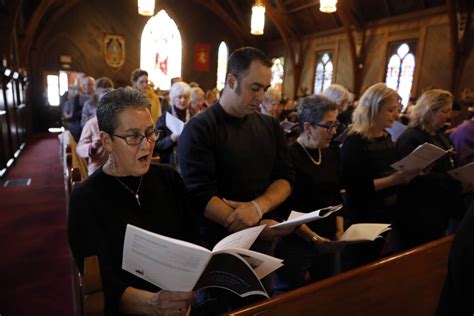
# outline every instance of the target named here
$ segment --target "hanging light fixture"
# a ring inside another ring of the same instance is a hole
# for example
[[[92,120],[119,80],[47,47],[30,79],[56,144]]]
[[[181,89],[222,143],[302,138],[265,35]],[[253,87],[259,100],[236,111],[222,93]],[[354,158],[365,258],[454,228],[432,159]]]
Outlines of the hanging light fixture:
[[[154,14],[155,0],[138,0],[138,12],[140,15],[149,16],[153,16]]]
[[[320,11],[326,13],[331,13],[336,12],[336,8],[337,0],[320,0]]]
[[[264,31],[265,17],[265,6],[262,1],[263,0],[256,0],[253,6],[252,5],[251,27],[251,34],[254,35],[263,35]]]

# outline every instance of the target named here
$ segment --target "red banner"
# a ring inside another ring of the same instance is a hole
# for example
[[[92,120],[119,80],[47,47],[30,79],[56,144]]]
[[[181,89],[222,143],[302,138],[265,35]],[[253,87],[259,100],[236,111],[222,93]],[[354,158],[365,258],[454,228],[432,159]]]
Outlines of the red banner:
[[[210,52],[210,44],[196,43],[194,47],[194,58],[193,69],[197,71],[209,72]]]

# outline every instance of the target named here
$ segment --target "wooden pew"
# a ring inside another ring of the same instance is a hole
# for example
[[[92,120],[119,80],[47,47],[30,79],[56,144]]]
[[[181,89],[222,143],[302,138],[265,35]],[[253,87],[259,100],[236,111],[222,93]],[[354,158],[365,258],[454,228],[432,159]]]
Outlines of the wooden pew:
[[[381,315],[385,316],[414,315],[418,316],[435,315],[437,305],[447,270],[448,257],[452,241],[452,235],[443,238],[338,275],[264,301],[224,314],[237,316],[250,315],[270,315],[274,316],[283,315],[313,315],[336,316],[341,315],[362,316]]]

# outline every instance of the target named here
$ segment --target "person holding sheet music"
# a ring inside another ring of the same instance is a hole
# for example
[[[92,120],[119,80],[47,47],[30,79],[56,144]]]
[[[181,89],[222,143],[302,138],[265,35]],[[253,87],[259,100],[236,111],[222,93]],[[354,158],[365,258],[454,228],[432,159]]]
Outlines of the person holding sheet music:
[[[243,47],[235,51],[230,55],[227,66],[226,82],[219,102],[191,119],[185,126],[178,144],[181,173],[195,210],[200,214],[201,231],[207,247],[211,249],[218,241],[229,234],[259,224],[276,224],[277,210],[281,203],[290,195],[294,178],[287,145],[279,123],[276,118],[256,112],[263,99],[265,91],[270,87],[272,62],[262,51],[251,47]],[[275,240],[283,235],[291,233],[293,230],[266,228],[251,249],[272,255]],[[261,281],[271,291],[271,276]],[[221,293],[218,300],[222,302],[226,293]],[[239,298],[237,305],[245,302]]]
[[[336,104],[324,96],[314,95],[302,99],[299,112],[299,122],[302,133],[290,146],[291,160],[296,172],[294,189],[290,197],[284,204],[287,211],[293,210],[306,213],[325,207],[342,203],[338,175],[338,151],[328,148],[331,140],[336,133],[338,124]],[[275,255],[284,260],[284,266],[277,271],[278,278],[277,291],[285,291],[297,288],[310,282],[330,276],[334,273],[334,254],[323,253],[321,245],[330,239],[338,239],[343,233],[343,219],[340,211],[326,218],[310,223],[301,225],[295,233],[285,237],[278,242]]]
[[[345,227],[358,223],[391,223],[393,214],[397,212],[397,188],[409,182],[420,173],[420,169],[408,172],[395,171],[390,165],[397,160],[395,146],[390,136],[384,129],[391,127],[399,114],[399,102],[400,98],[397,92],[380,82],[368,88],[361,98],[359,103],[353,114],[353,123],[349,128],[348,135],[341,148],[341,178],[342,184],[346,191],[345,210]],[[346,259],[343,256],[343,263],[345,269],[370,262],[380,257],[384,244],[384,240],[378,239],[373,242],[349,246],[345,250]]]
[[[170,107],[168,111],[164,113],[158,120],[156,124],[157,128],[163,131],[162,132],[155,146],[155,153],[159,154],[160,158],[160,163],[168,164],[178,169],[178,159],[176,147],[181,133],[173,132],[167,127],[167,122],[166,113],[169,113],[183,122],[187,122],[190,118],[190,114],[188,109],[191,98],[191,87],[186,83],[181,81],[173,84],[170,90]]]
[[[461,197],[463,189],[463,184],[448,175],[447,171],[457,166],[457,158],[454,152],[437,160],[426,170],[424,175],[415,179],[405,187],[401,189],[399,198],[400,208],[397,218],[397,222],[400,229],[400,246],[405,249],[442,237],[448,227],[449,218],[453,216],[458,220],[463,216],[464,208]],[[427,142],[446,150],[452,150],[453,146],[448,136],[444,133],[443,126],[450,119],[453,103],[453,95],[448,91],[437,89],[432,89],[423,93],[410,113],[410,121],[408,129],[401,134],[396,144],[398,158],[403,158],[417,147]]]
[[[121,313],[147,315],[184,315],[189,313],[190,304],[194,301],[196,296],[194,292],[174,292],[162,290],[122,269],[122,251],[127,223],[147,230],[167,236],[196,243],[198,236],[196,223],[185,199],[184,185],[180,176],[173,168],[165,165],[150,165],[154,145],[160,132],[155,127],[150,112],[150,100],[138,90],[130,88],[119,88],[108,93],[100,99],[97,116],[102,144],[109,154],[107,162],[73,191],[70,201],[68,219],[68,239],[76,263],[82,273],[84,257],[94,255],[98,257],[105,298],[105,315],[117,315]]]

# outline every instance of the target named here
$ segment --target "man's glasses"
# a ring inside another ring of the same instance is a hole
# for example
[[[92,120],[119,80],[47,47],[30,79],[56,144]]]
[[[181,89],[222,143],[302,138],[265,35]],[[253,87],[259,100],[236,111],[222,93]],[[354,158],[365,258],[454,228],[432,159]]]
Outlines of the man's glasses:
[[[329,134],[333,130],[337,130],[337,129],[341,124],[338,122],[330,124],[329,125],[316,123],[313,125],[323,128],[325,128]]]
[[[122,136],[121,135],[113,134],[112,135],[120,138],[124,140],[128,144],[126,145],[135,146],[140,145],[145,137],[150,143],[155,142],[157,141],[162,130],[154,129],[146,132],[145,135],[138,134]]]

